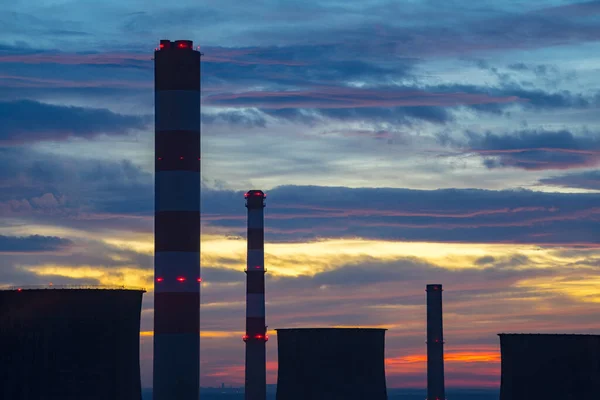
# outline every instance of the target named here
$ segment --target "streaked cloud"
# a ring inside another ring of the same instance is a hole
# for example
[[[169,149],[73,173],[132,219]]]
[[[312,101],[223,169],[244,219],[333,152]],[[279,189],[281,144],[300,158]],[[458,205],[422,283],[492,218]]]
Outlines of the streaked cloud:
[[[24,237],[13,237],[0,235],[0,253],[25,253],[34,252],[57,251],[68,247],[72,244],[71,240],[58,237],[36,235],[32,235]]]
[[[503,135],[487,132],[483,134],[468,131],[468,148],[465,152],[473,152],[485,157],[484,163],[487,168],[509,167],[530,170],[555,170],[575,168],[583,168],[596,166],[600,161],[600,139],[597,134],[577,135],[565,130],[559,131],[543,131],[527,130]]]
[[[46,140],[63,140],[72,136],[89,138],[103,133],[122,134],[132,129],[142,129],[146,124],[143,117],[137,116],[128,116],[116,114],[104,109],[88,109],[74,106],[66,107],[47,104],[26,100],[9,102],[0,102],[0,143],[18,144]]]
[[[539,183],[553,185],[563,187],[580,188],[585,189],[600,190],[600,171],[592,170],[593,171],[575,172],[562,175],[558,175],[541,179]]]

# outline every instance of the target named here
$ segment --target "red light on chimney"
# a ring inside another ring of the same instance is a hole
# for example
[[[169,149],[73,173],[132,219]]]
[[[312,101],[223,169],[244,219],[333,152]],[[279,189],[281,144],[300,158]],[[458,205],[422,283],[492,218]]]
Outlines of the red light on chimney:
[[[255,338],[257,339],[261,339],[264,337],[261,335],[256,335]]]
[[[179,282],[183,282],[187,279],[184,277],[177,277],[177,279]]]
[[[181,155],[180,160],[183,160],[185,158],[182,156]]]
[[[183,43],[179,43],[178,47],[180,48],[184,48],[187,46]]]
[[[202,282],[202,278],[200,276],[198,279],[197,277],[197,282],[201,283]]]
[[[242,337],[243,341],[247,341],[248,337],[248,335],[243,335]]]
[[[17,291],[20,292],[22,291],[22,288],[18,288]]]
[[[162,157],[158,157],[158,160],[161,161],[162,159]]]
[[[161,277],[157,277],[159,278],[156,278],[157,283],[158,282],[161,282],[165,279]]]
[[[162,43],[159,45],[160,49],[162,49],[166,46]]]

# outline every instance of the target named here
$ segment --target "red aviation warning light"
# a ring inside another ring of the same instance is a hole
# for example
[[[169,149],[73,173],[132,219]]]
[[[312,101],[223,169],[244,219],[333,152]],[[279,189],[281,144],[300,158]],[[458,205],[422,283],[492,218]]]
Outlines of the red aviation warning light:
[[[252,196],[266,198],[266,194],[263,192],[259,190],[250,190],[244,194],[244,198],[248,199],[248,198]]]
[[[269,336],[267,335],[263,335],[259,334],[252,337],[250,337],[250,336],[246,334],[242,336],[243,341],[246,342],[251,339],[253,339],[261,341],[261,340],[266,342],[269,340]]]
[[[194,50],[193,43],[193,41],[187,40],[178,40],[174,41],[166,40],[160,40],[159,47],[155,50],[160,51],[160,50],[179,49],[185,49]]]
[[[183,282],[187,279],[184,277],[180,277],[182,276],[178,277],[177,276],[177,281],[182,282]]]

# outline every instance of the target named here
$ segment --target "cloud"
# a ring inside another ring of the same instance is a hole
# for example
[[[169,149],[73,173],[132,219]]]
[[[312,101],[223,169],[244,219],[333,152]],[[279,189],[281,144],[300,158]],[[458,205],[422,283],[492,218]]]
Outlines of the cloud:
[[[588,234],[598,228],[592,223],[599,210],[596,206],[597,195],[549,193],[514,190],[498,191],[469,189],[421,190],[385,188],[355,188],[307,186],[279,186],[268,191],[266,215],[267,240],[273,242],[295,242],[328,238],[361,238],[377,240],[449,242],[506,243],[577,246],[598,246],[597,235]],[[91,231],[108,230],[152,234],[153,192],[153,175],[129,161],[82,160],[68,157],[53,157],[19,149],[5,149],[0,152],[0,180],[3,186],[0,196],[0,212],[3,217]],[[202,195],[204,231],[241,236],[245,234],[245,210],[243,206],[243,192],[204,186]],[[502,137],[497,145],[494,137],[481,146],[502,157],[521,153],[501,152],[497,148],[507,147]]]
[[[577,172],[545,178],[540,179],[539,183],[547,185],[572,188],[600,190],[600,171],[595,170],[593,171]]]
[[[573,93],[569,90],[561,90],[549,91],[541,89],[526,87],[522,83],[518,83],[508,80],[502,76],[498,85],[483,85],[445,84],[433,86],[428,86],[424,89],[429,92],[448,93],[461,93],[478,94],[481,96],[488,96],[491,98],[511,98],[516,100],[512,102],[484,102],[469,104],[469,108],[480,111],[497,113],[507,108],[517,106],[523,109],[530,110],[541,111],[559,109],[588,109],[598,105],[598,99],[592,95],[585,95],[578,93]],[[495,68],[485,67],[485,69],[496,71]],[[528,68],[523,63],[519,68]],[[543,67],[538,66],[535,70]],[[503,75],[498,73],[495,75]]]
[[[384,90],[335,87],[304,91],[282,91],[276,92],[260,91],[242,93],[222,94],[209,96],[205,99],[205,103],[212,105],[228,106],[270,108],[274,109],[293,108],[329,108],[338,109],[364,107],[415,106],[454,106],[462,104],[501,103],[518,101],[518,97],[492,97],[485,95],[466,93],[433,93],[415,90],[395,90],[391,88]]]
[[[467,189],[426,190],[328,187],[310,186],[280,186],[269,190],[266,214],[267,240],[277,242],[294,242],[327,238],[361,238],[379,240],[497,243],[520,243],[575,246],[580,245],[598,246],[596,236],[588,233],[596,229],[593,220],[598,213],[597,195],[531,192],[524,190],[499,191]],[[3,218],[81,229],[87,232],[106,230],[152,234],[154,176],[130,161],[108,161],[73,158],[68,156],[57,157],[19,148],[0,149],[0,212]],[[243,192],[204,186],[202,194],[203,222],[207,233],[216,232],[240,236],[245,234],[245,210],[243,206]],[[501,138],[491,137],[480,141],[479,151],[487,156],[518,157],[522,152],[510,152],[505,149],[529,148],[527,138],[514,142]],[[556,149],[565,147],[563,142],[557,141]],[[567,138],[566,143],[571,143],[575,138]]]
[[[267,240],[272,241],[303,241],[321,238],[355,238],[412,241],[500,243],[523,243],[551,245],[597,245],[595,238],[588,233],[596,229],[592,219],[599,212],[595,204],[598,195],[532,192],[525,190],[492,191],[484,190],[437,190],[427,191],[403,189],[383,189],[301,186],[281,186],[268,191],[266,214]],[[203,209],[205,221],[211,226],[229,229],[232,233],[242,235],[244,231],[244,209],[232,212],[242,195],[223,191],[207,191],[203,196]]]
[[[251,110],[239,110],[219,112],[213,114],[203,113],[201,118],[202,124],[209,125],[219,123],[224,123],[236,126],[242,126],[248,128],[265,128],[267,123],[265,118],[259,111],[250,109]]]
[[[38,252],[57,251],[62,250],[68,247],[72,244],[71,240],[58,237],[50,236],[33,235],[22,237],[8,236],[0,235],[0,253],[21,253]]]
[[[153,199],[153,175],[128,160],[108,161],[76,158],[72,156],[55,156],[33,150],[18,148],[0,148],[0,219],[26,221],[30,223],[64,225],[88,231],[102,229],[108,226],[133,232],[150,229],[152,225]]]
[[[102,133],[117,134],[124,134],[133,129],[143,129],[146,125],[146,119],[138,116],[129,116],[117,114],[104,109],[96,109],[68,106],[58,106],[27,100],[0,102],[0,143],[15,144],[48,140],[63,140],[72,136],[87,138],[91,138]]]
[[[501,135],[490,132],[480,134],[472,131],[467,132],[468,142],[463,152],[476,154],[485,157],[484,162],[485,166],[490,169],[508,167],[530,170],[544,170],[578,168],[594,166],[600,162],[600,136],[589,133],[577,136],[566,130],[553,131],[537,130],[524,130],[513,133]],[[448,138],[442,138],[446,143]]]

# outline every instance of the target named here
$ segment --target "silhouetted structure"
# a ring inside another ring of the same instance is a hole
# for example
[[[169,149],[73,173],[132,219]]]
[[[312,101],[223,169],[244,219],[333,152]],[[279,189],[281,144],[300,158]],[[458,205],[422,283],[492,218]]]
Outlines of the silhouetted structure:
[[[245,381],[245,400],[266,400],[266,354],[267,328],[265,324],[265,285],[264,252],[264,211],[266,194],[259,190],[250,190],[245,194],[246,206],[248,210],[247,233],[247,267],[246,272],[247,276],[246,295],[246,332],[243,338],[246,344]]]
[[[277,329],[279,364],[276,400],[380,400],[387,399],[384,358],[385,342],[385,329],[345,328],[310,328],[306,329]]]
[[[161,40],[160,46],[155,52],[155,271],[153,400],[197,400],[199,395],[199,339],[200,275],[200,53],[194,50],[192,41],[184,40],[173,41]]]
[[[445,400],[444,368],[444,355],[443,348],[444,344],[443,333],[442,287],[443,286],[439,284],[430,284],[426,286],[427,298],[427,400]]]
[[[0,399],[13,400],[108,400],[141,400],[139,352],[140,318],[143,290],[107,289],[48,289],[17,289],[0,291]]]
[[[500,400],[529,400],[533,399],[548,400],[595,399],[600,398],[600,335],[550,334],[499,334],[501,349],[501,367],[502,371],[500,396]]]

